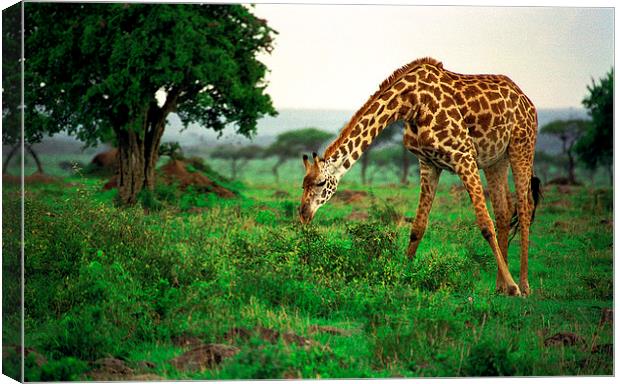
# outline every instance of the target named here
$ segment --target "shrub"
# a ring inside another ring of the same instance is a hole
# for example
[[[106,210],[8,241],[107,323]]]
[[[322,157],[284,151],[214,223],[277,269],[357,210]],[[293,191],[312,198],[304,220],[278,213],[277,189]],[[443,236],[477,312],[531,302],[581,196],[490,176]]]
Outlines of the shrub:
[[[506,345],[502,345],[496,342],[485,341],[472,347],[463,367],[463,374],[466,376],[472,376],[476,377],[485,376],[510,376],[515,374],[515,368],[511,361],[511,353]]]

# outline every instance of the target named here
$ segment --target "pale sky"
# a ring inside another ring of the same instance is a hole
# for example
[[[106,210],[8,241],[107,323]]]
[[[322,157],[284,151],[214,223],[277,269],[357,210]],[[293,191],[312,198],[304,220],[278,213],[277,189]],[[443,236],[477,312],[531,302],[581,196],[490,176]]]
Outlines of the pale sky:
[[[317,108],[354,110],[360,107],[377,88],[380,83],[397,68],[417,58],[430,56],[443,62],[445,68],[460,73],[494,73],[507,75],[514,80],[539,108],[580,107],[592,78],[601,78],[614,65],[614,11],[610,8],[427,6],[343,5],[257,4],[252,12],[257,16],[266,19],[271,27],[278,31],[273,52],[259,57],[270,68],[268,92],[272,97],[276,108]]]

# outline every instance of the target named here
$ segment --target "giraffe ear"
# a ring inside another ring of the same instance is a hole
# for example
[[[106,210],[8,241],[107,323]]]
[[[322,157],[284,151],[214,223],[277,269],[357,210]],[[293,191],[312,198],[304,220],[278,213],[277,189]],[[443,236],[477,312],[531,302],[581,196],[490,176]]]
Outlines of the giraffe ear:
[[[303,163],[305,168],[308,169],[311,165],[308,160],[308,156],[304,154],[303,157]]]

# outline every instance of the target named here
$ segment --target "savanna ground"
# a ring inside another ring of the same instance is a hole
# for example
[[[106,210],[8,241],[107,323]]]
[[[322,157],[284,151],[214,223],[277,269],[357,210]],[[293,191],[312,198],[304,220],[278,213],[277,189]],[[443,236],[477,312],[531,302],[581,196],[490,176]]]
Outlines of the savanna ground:
[[[496,264],[476,225],[469,198],[453,175],[443,174],[427,231],[413,262],[405,257],[410,219],[415,213],[419,189],[416,177],[408,187],[381,182],[382,172],[373,186],[361,186],[351,174],[346,176],[335,198],[318,212],[312,226],[301,226],[296,219],[302,173],[301,161],[282,168],[283,183],[273,183],[266,160],[253,162],[244,173],[245,183],[226,183],[240,195],[226,200],[191,189],[181,192],[173,186],[159,185],[154,194],[143,198],[144,205],[123,210],[113,205],[115,191],[101,191],[106,178],[64,174],[58,183],[26,185],[25,210],[25,314],[26,380],[97,380],[409,377],[596,375],[613,375],[613,250],[612,191],[609,187],[547,187],[531,231],[530,280],[532,295],[522,299],[495,293]],[[16,273],[19,248],[16,226],[20,213],[17,186],[3,184],[3,265],[5,276]],[[4,329],[18,328],[19,287],[4,278]],[[4,332],[4,373],[16,374],[18,335]],[[509,266],[516,280],[519,268],[517,235],[509,248]],[[227,164],[212,162],[220,172]],[[362,191],[357,196],[344,190]]]

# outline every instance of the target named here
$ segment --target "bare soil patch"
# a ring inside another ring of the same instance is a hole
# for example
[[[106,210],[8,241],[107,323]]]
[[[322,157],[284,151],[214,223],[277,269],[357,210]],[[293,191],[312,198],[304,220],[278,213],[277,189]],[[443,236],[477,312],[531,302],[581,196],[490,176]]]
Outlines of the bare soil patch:
[[[303,347],[309,347],[319,345],[316,341],[296,334],[291,332],[282,332],[272,329],[258,326],[251,330],[240,327],[236,327],[229,330],[224,336],[228,340],[232,340],[236,338],[247,340],[254,336],[273,344],[277,343],[280,339],[287,344],[294,344]]]
[[[309,327],[309,332],[314,333],[325,333],[333,335],[342,336],[350,336],[352,331],[348,330],[339,328],[331,326],[325,326],[313,325]]]
[[[334,196],[334,200],[343,202],[348,203],[362,202],[368,195],[368,192],[364,191],[342,190],[337,192]]]
[[[24,184],[50,184],[62,182],[59,178],[39,172],[34,172],[33,174],[24,177]],[[12,184],[21,184],[21,177],[9,174],[3,174],[2,179],[3,183]]]

